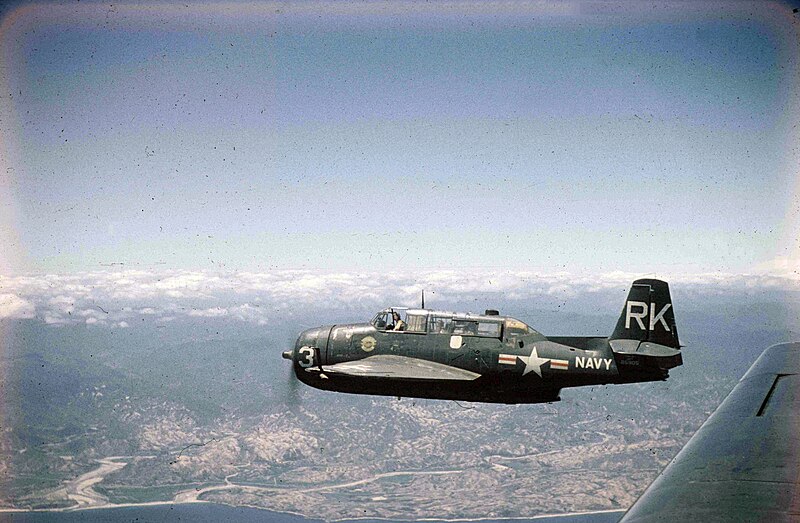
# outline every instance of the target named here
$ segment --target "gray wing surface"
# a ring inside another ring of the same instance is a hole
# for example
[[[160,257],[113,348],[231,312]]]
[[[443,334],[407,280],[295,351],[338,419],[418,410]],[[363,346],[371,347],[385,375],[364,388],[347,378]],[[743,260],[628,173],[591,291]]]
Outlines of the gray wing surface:
[[[620,523],[699,521],[706,523],[722,521],[753,522],[800,521],[800,342],[772,346],[765,350],[729,395],[623,517]]]
[[[342,375],[364,377],[389,378],[427,380],[442,380],[471,381],[481,376],[469,371],[438,363],[409,357],[390,355],[377,355],[354,361],[340,363],[321,367],[324,373],[332,375]]]

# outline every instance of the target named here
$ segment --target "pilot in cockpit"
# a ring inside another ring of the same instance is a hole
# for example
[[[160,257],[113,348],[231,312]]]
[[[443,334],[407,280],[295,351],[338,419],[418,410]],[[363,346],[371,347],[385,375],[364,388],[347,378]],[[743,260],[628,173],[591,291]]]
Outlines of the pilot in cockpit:
[[[401,318],[398,312],[392,310],[392,318],[394,322],[394,327],[390,330],[397,331],[404,331],[406,328],[406,324]]]

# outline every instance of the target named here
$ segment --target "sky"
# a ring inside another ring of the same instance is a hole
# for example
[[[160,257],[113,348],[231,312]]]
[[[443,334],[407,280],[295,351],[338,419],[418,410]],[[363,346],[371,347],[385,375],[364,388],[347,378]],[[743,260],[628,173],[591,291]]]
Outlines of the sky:
[[[798,16],[790,3],[440,2],[158,3],[33,2],[13,4],[1,12],[2,73],[0,83],[0,274],[86,273],[111,267],[151,271],[371,271],[399,273],[439,269],[658,274],[772,272],[796,277],[800,269],[797,124],[799,111]]]

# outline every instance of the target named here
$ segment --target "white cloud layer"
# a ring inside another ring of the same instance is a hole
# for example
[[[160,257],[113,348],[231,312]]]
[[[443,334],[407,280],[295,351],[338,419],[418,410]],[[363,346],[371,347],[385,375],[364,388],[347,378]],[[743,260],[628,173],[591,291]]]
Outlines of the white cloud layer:
[[[15,294],[0,294],[0,318],[16,318],[20,319],[27,318],[33,318],[35,314],[35,309],[32,303]]]
[[[125,328],[144,317],[151,321],[165,322],[180,318],[221,318],[267,326],[276,315],[290,315],[296,310],[311,307],[322,309],[379,307],[418,304],[423,289],[434,304],[531,300],[541,303],[566,303],[579,296],[596,295],[615,300],[614,307],[620,304],[631,282],[638,277],[660,277],[685,294],[722,295],[739,292],[800,291],[800,277],[795,271],[758,273],[742,275],[718,273],[671,275],[646,275],[617,272],[595,275],[482,269],[478,270],[429,270],[390,274],[374,272],[326,272],[303,270],[284,270],[260,273],[246,272],[176,271],[155,272],[135,270],[13,276],[0,276],[0,318],[37,318],[49,324],[81,323],[112,328]]]

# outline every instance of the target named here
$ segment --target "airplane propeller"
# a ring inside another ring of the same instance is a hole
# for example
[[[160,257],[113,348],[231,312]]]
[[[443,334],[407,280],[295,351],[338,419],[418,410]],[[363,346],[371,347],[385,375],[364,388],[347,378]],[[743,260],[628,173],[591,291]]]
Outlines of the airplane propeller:
[[[301,401],[300,393],[298,387],[299,381],[295,373],[293,364],[287,367],[288,375],[287,373],[286,396],[286,405],[292,407],[299,405]],[[283,358],[292,360],[293,358],[294,350],[290,350],[283,353]]]

